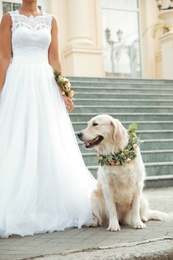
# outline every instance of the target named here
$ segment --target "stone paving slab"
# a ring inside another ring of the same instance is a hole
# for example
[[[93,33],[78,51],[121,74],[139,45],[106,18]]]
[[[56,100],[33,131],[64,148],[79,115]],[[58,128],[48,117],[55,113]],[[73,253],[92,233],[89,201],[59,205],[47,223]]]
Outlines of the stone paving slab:
[[[109,252],[115,257],[115,252],[122,251],[122,244],[126,244],[126,249],[128,254],[131,254],[135,252],[135,247],[141,247],[144,242],[144,252],[146,247],[150,248],[154,247],[158,253],[160,248],[163,252],[164,247],[171,249],[171,244],[173,248],[173,221],[169,222],[155,221],[149,221],[145,229],[136,230],[127,226],[122,226],[120,232],[112,232],[108,231],[103,227],[91,228],[93,227],[85,227],[81,229],[69,229],[63,232],[56,232],[23,237],[13,236],[7,239],[0,239],[0,260],[10,260],[37,259],[42,260],[53,259],[51,260],[60,259],[65,259],[65,257],[74,256],[74,253],[70,253],[66,254],[66,252],[79,251],[77,254],[89,253],[88,250],[92,250],[91,258],[87,258],[84,254],[79,256],[83,258],[66,258],[69,259],[110,259],[119,259],[115,258],[100,258],[99,254],[103,254],[99,251],[106,250],[107,257]],[[144,191],[150,202],[150,208],[164,211],[165,212],[173,212],[173,187],[169,187],[167,188],[147,189]],[[110,249],[110,244],[114,246],[114,248]],[[62,256],[62,252],[67,255]],[[109,249],[102,249],[106,247]],[[128,247],[131,251],[128,251]],[[94,251],[96,254],[94,257]],[[118,258],[120,259],[126,259],[124,258]]]

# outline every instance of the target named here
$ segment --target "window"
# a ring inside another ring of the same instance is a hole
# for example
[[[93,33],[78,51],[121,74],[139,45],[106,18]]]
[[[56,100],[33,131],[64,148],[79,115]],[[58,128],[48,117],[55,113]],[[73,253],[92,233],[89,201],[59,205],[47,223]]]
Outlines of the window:
[[[15,10],[20,8],[21,6],[21,4],[20,3],[16,3],[11,1],[12,2],[7,2],[3,1],[2,4],[3,9],[3,13],[10,11],[15,11]],[[41,6],[38,6],[40,10],[41,10]]]
[[[106,76],[123,77],[132,77],[136,78],[141,77],[141,65],[140,48],[139,25],[139,11],[138,0],[102,0],[103,24],[103,32],[104,52],[105,60],[104,58]]]
[[[2,2],[3,8],[3,13],[10,11],[13,11],[20,8],[21,4],[17,3],[5,2],[4,1]]]

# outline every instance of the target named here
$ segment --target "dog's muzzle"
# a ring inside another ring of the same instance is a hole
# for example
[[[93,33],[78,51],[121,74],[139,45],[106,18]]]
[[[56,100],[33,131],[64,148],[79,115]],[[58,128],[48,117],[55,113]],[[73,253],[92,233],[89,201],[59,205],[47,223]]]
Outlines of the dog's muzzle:
[[[95,146],[96,145],[97,145],[104,139],[102,135],[101,137],[100,135],[91,140],[85,140],[83,136],[83,134],[84,133],[81,132],[77,133],[78,138],[85,143],[83,145],[87,148],[91,148]]]

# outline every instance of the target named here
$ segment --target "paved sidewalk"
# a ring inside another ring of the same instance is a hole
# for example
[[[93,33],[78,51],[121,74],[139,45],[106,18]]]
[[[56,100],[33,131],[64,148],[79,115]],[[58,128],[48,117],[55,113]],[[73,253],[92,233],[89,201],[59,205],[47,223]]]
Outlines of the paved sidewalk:
[[[102,227],[94,228],[70,229],[63,232],[58,232],[35,235],[36,236],[28,236],[23,238],[16,236],[6,239],[0,239],[0,260],[19,260],[23,259],[52,260],[78,260],[76,259],[94,260],[133,259],[161,259],[159,260],[168,259],[173,260],[173,222],[149,221],[145,229],[137,230],[123,225],[121,231],[117,232],[111,232]],[[148,198],[150,203],[150,208],[164,211],[165,212],[173,212],[173,187],[166,188],[148,189],[144,191]]]

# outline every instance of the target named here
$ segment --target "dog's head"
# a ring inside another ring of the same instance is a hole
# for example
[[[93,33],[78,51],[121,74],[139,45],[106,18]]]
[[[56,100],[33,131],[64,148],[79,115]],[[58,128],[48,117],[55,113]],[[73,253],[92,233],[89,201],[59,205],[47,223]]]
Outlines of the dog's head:
[[[93,148],[93,147],[100,153],[106,155],[110,153],[117,153],[121,151],[127,146],[128,140],[128,134],[126,130],[118,119],[114,119],[114,118],[108,115],[98,115],[91,119],[88,123],[88,127],[77,134],[79,139],[84,142],[84,146],[87,148]]]

